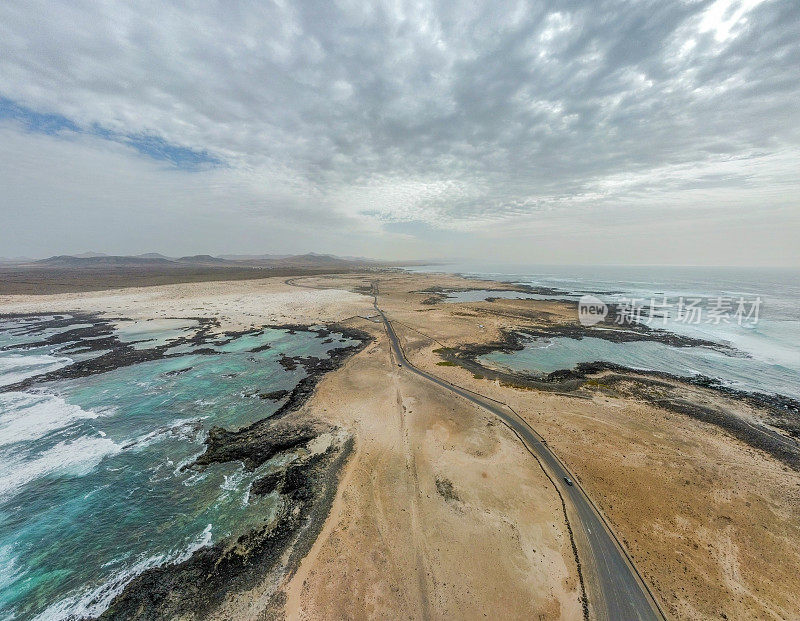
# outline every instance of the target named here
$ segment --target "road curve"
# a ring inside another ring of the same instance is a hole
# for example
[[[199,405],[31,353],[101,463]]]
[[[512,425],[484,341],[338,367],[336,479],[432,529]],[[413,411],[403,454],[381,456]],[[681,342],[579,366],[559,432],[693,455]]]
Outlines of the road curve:
[[[375,290],[375,309],[382,318],[395,356],[400,366],[458,395],[496,415],[513,430],[530,451],[537,457],[549,473],[565,502],[570,505],[569,517],[581,564],[591,617],[613,621],[662,620],[664,616],[643,581],[578,482],[568,485],[564,478],[574,479],[537,433],[507,406],[452,384],[416,367],[406,359],[391,323],[377,304],[377,290]]]

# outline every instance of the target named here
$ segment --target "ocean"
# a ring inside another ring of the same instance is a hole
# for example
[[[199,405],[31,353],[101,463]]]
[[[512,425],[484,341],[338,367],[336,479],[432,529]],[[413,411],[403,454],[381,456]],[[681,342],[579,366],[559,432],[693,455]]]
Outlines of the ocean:
[[[582,362],[605,361],[637,369],[663,371],[685,376],[705,375],[735,389],[800,398],[800,271],[791,269],[617,266],[530,266],[464,263],[424,266],[414,271],[459,273],[467,276],[554,289],[543,293],[493,292],[482,290],[452,293],[451,301],[472,301],[495,297],[579,300],[588,294],[605,303],[643,309],[641,313],[630,312],[625,319],[657,329],[716,343],[724,347],[677,347],[653,341],[618,343],[598,338],[531,338],[523,350],[511,353],[495,352],[485,355],[482,362],[501,368],[540,374],[572,367]],[[690,304],[701,312],[686,312]]]
[[[108,334],[84,338],[129,345],[133,352],[145,353],[153,347],[167,347],[168,358],[148,360],[93,375],[62,378],[8,391],[9,386],[44,373],[64,372],[76,363],[106,354],[106,350],[82,347],[72,331],[92,325],[68,318],[55,328],[39,329],[54,317],[32,317],[14,320],[0,319],[0,387],[7,387],[0,395],[0,619],[66,619],[100,614],[132,578],[149,567],[188,558],[194,550],[272,520],[277,507],[277,495],[251,496],[248,489],[254,480],[292,458],[280,456],[249,473],[238,463],[213,464],[202,471],[184,468],[202,453],[209,427],[240,428],[275,413],[286,398],[264,398],[264,392],[291,391],[306,374],[302,365],[280,364],[284,356],[327,357],[333,348],[354,344],[339,334],[320,331],[272,329],[216,338],[201,344],[185,341],[200,329],[195,320],[161,320],[149,322],[121,322]],[[60,336],[58,344],[41,345],[43,338]]]

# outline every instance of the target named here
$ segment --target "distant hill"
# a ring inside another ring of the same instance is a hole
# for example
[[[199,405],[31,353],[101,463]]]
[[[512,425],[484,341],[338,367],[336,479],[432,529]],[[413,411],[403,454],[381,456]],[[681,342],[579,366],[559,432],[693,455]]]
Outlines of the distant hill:
[[[105,257],[110,256],[105,253],[99,253],[89,251],[91,252],[80,253],[82,254],[70,255],[78,258],[90,258]]]
[[[298,255],[274,254],[263,254],[245,255],[241,254],[231,255],[221,255],[221,257],[240,264],[254,265],[265,267],[318,267],[322,268],[335,266],[352,267],[359,265],[376,265],[380,263],[369,259],[354,257],[341,257],[329,254],[312,253]]]
[[[151,258],[166,259],[170,260],[171,258],[159,253],[144,253],[142,254],[136,255],[137,257],[142,258]]]
[[[413,264],[417,262],[390,262],[378,261],[360,257],[342,257],[330,254],[310,253],[298,255],[265,254],[257,255],[232,255],[214,256],[207,254],[189,255],[176,258],[168,257],[159,253],[146,253],[133,256],[123,255],[109,255],[91,252],[74,255],[59,255],[35,261],[26,261],[26,265],[71,268],[151,267],[196,268],[252,268],[275,269],[296,268],[341,269],[356,269],[360,267],[383,267]]]
[[[283,265],[300,266],[313,266],[326,267],[339,265],[344,266],[367,265],[377,265],[381,262],[371,260],[359,259],[349,259],[328,254],[306,253],[308,254],[290,256],[280,260],[276,263]]]
[[[219,256],[219,258],[235,261],[270,261],[282,259],[293,256],[288,254],[224,254]]]
[[[175,262],[164,258],[150,258],[130,256],[115,256],[107,255],[83,257],[68,255],[59,255],[33,262],[38,265],[69,267],[81,267],[124,266],[128,267],[139,266],[156,266],[160,265],[165,266],[175,265]]]
[[[186,263],[206,265],[234,265],[234,263],[228,260],[211,256],[212,255],[203,254],[197,255],[179,257],[176,261],[182,263]]]
[[[333,263],[346,263],[350,261],[327,254],[308,253],[301,255],[293,255],[280,260],[283,263],[317,265],[327,265]]]

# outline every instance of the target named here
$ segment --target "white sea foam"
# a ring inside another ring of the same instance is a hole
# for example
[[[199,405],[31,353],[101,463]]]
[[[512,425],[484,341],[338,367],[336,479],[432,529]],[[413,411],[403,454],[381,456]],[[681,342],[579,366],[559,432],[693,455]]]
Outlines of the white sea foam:
[[[70,619],[89,617],[97,617],[107,609],[114,597],[121,593],[130,581],[148,569],[166,563],[179,563],[188,559],[196,551],[212,543],[212,524],[208,524],[202,533],[182,553],[167,555],[157,555],[142,559],[131,566],[114,573],[108,580],[101,585],[66,598],[52,605],[36,617],[33,621],[58,621]]]
[[[5,354],[0,359],[0,386],[10,385],[28,378],[62,368],[72,363],[71,359],[67,357],[58,357],[47,355],[31,355]]]
[[[53,621],[80,618],[93,618],[99,616],[109,605],[115,596],[119,594],[131,580],[144,571],[160,564],[165,560],[163,556],[159,555],[143,559],[130,567],[115,573],[107,581],[101,585],[74,596],[68,597],[50,606],[35,618],[35,621]]]
[[[213,539],[212,530],[212,524],[209,523],[201,534],[190,544],[186,550],[175,559],[175,562],[179,563],[189,559],[195,551],[196,551],[211,544]]]
[[[78,406],[67,403],[63,398],[53,395],[16,392],[0,393],[0,447],[20,442],[33,440],[44,436],[53,431],[67,427],[76,420],[97,418],[101,414],[95,411],[85,410]]]
[[[128,442],[124,444],[124,449],[140,449],[145,448],[158,441],[168,438],[178,438],[198,442],[204,439],[205,433],[199,422],[208,417],[203,417],[188,419],[180,419],[175,421],[171,424],[162,426],[150,432]]]
[[[0,593],[11,587],[15,581],[19,579],[19,571],[18,560],[14,553],[14,546],[10,545],[0,546]]]
[[[33,456],[24,456],[0,451],[0,499],[5,499],[17,493],[20,488],[37,479],[51,475],[65,475],[82,476],[94,470],[104,457],[121,451],[121,446],[106,438],[83,437],[69,442],[61,442],[49,449]]]
[[[228,492],[237,490],[241,485],[244,478],[244,472],[241,470],[229,475],[224,475],[224,481],[220,485],[221,489]]]
[[[195,462],[199,457],[205,453],[205,448],[197,453],[189,456],[184,459],[178,463],[174,470],[174,474],[177,476],[184,471],[184,467]],[[193,474],[201,474],[198,472],[193,470]],[[183,484],[186,484],[185,480]]]
[[[736,324],[728,324],[710,325],[706,324],[670,325],[669,328],[676,333],[728,343],[750,356],[770,364],[781,365],[800,372],[800,330],[795,322],[767,320],[760,321],[758,325],[746,324],[740,326]]]

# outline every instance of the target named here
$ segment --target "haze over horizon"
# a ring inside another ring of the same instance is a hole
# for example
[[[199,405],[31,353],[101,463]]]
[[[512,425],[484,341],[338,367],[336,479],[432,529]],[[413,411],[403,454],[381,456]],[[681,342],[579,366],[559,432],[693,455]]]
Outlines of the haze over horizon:
[[[95,251],[111,254],[302,254],[308,252],[402,260],[452,256],[498,262],[540,264],[800,265],[800,78],[800,4],[791,0],[705,0],[676,2],[608,3],[600,7],[587,0],[556,8],[544,2],[518,2],[506,10],[493,3],[303,3],[296,6],[255,2],[209,3],[191,10],[163,4],[4,2],[0,12],[0,256],[41,257]]]

